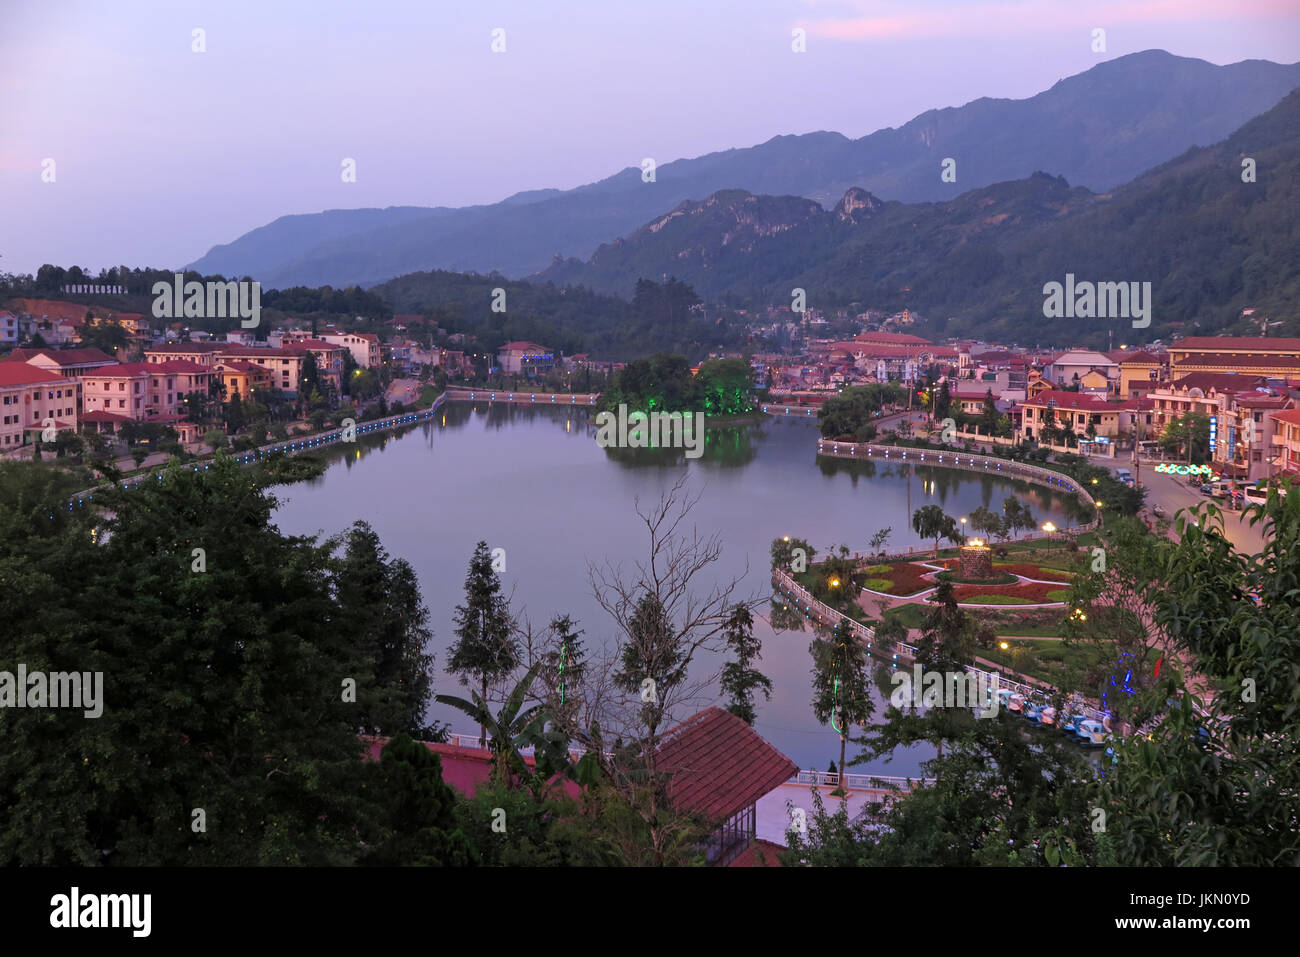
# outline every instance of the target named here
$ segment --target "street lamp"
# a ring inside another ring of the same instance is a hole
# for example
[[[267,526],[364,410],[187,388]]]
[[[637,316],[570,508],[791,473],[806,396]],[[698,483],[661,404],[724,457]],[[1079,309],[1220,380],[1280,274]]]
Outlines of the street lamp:
[[[1000,649],[1005,651],[1009,648],[1009,644],[1005,641],[1001,641],[999,645]]]
[[[1057,531],[1057,527],[1052,522],[1048,521],[1042,527],[1042,529],[1049,537]]]

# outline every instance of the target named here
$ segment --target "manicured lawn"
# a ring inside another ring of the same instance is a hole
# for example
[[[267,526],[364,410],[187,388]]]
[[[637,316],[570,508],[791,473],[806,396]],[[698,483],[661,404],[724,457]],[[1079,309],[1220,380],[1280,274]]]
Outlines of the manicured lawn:
[[[1010,595],[986,595],[982,594],[960,599],[958,601],[968,604],[993,605],[1015,605],[1036,604],[1033,600]]]
[[[893,580],[885,578],[868,578],[863,584],[864,587],[870,590],[881,592],[887,592],[893,585]]]

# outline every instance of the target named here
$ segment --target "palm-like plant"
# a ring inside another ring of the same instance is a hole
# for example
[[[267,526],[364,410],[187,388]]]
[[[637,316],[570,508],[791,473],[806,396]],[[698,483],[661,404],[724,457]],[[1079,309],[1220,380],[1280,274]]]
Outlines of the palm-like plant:
[[[471,700],[451,695],[437,695],[435,701],[457,708],[486,730],[488,737],[488,746],[494,755],[496,776],[511,786],[521,781],[538,799],[544,795],[552,778],[565,770],[569,763],[568,738],[555,724],[544,704],[523,708],[527,693],[542,666],[540,662],[533,665],[514,688],[497,714],[492,713],[486,701],[476,692],[471,689]],[[534,769],[530,770],[519,750],[529,746],[534,747]]]

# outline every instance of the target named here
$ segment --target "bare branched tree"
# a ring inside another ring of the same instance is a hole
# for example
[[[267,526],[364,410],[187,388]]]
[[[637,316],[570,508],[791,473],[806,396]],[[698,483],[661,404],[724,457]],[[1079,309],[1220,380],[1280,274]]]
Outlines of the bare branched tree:
[[[722,547],[718,536],[702,537],[687,519],[700,498],[688,495],[683,474],[652,508],[643,511],[639,499],[635,507],[649,534],[649,557],[630,571],[609,562],[589,566],[589,579],[595,599],[609,615],[618,630],[613,667],[590,683],[602,693],[599,703],[588,702],[586,709],[594,718],[585,731],[587,746],[601,752],[603,765],[615,786],[649,825],[654,863],[663,864],[666,850],[679,845],[687,816],[672,812],[667,801],[667,776],[657,768],[657,752],[664,730],[719,682],[720,667],[701,677],[688,672],[700,653],[722,651],[727,622],[736,604],[757,605],[734,597],[742,576],[721,584],[704,585],[699,579],[721,557]],[[610,733],[615,733],[623,747],[605,755]]]

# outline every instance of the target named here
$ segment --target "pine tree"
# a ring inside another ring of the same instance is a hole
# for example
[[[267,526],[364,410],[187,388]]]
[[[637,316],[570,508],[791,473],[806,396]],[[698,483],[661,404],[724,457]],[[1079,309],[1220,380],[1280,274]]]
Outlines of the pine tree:
[[[870,656],[864,643],[852,634],[847,619],[841,619],[831,636],[815,638],[809,647],[814,662],[812,707],[816,717],[822,724],[831,724],[840,734],[841,753],[839,767],[845,768],[845,751],[851,725],[866,723],[875,711],[869,687]]]
[[[486,541],[479,541],[470,560],[465,586],[466,603],[457,607],[454,617],[457,640],[452,648],[447,670],[460,678],[462,685],[469,687],[471,677],[479,682],[481,697],[486,701],[489,684],[509,674],[519,664],[519,653],[513,638],[513,623],[506,598],[500,594],[500,582],[493,568],[492,560]],[[480,724],[480,736],[486,738],[486,726]]]
[[[755,690],[762,691],[767,700],[771,697],[772,681],[750,665],[761,658],[761,640],[754,638],[752,614],[745,605],[737,603],[727,624],[724,635],[728,646],[735,655],[737,660],[725,664],[722,671],[721,690],[731,698],[726,709],[753,726],[756,716],[753,700]]]

